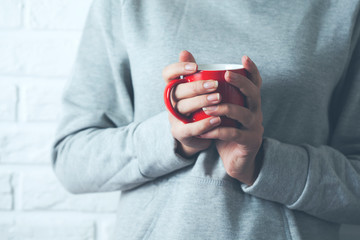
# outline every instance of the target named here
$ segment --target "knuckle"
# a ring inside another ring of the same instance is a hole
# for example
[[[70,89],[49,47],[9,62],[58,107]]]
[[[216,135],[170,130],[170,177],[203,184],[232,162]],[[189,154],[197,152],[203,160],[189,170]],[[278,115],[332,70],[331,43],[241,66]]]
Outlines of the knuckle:
[[[259,110],[259,106],[256,102],[250,107],[252,108],[250,108],[252,112],[257,113]]]
[[[254,96],[258,96],[256,95],[260,94],[260,90],[254,82],[253,84],[249,84],[249,90],[250,90],[252,95]]]
[[[182,102],[181,100],[177,102],[175,106],[175,108],[180,114],[184,114],[184,107],[183,100]]]
[[[196,81],[196,89],[197,93],[201,93],[203,89],[203,85],[204,81]]]
[[[219,115],[227,116],[228,117],[226,113],[226,106],[223,104],[219,104],[218,106],[217,104],[216,113]]]
[[[230,115],[232,108],[230,105],[227,104],[222,106],[223,110],[223,113],[228,116]]]
[[[244,118],[244,124],[247,126],[252,125],[252,124],[254,121],[254,115],[252,114],[247,114]]]
[[[179,131],[181,131],[181,136],[182,134],[183,138],[189,138],[195,136],[193,133],[192,124],[183,124],[183,128]]]
[[[221,138],[221,133],[220,128],[217,128],[213,130],[214,138]]]
[[[198,127],[198,132],[196,133],[201,134],[207,131],[209,128],[211,124],[210,125],[209,121],[203,121],[201,122],[197,122],[201,125]]]
[[[177,140],[179,138],[178,127],[176,127],[175,128],[174,123],[171,128],[171,132],[172,136],[176,138]]]
[[[174,130],[176,134],[177,138],[177,139],[182,140],[190,137],[190,133],[186,127],[185,124],[180,125],[180,123],[176,128],[176,130]]]
[[[195,135],[191,134],[191,131],[183,131],[182,135],[183,133],[183,139],[192,137]]]
[[[191,82],[193,83],[189,83],[190,88],[191,92],[196,94],[197,92],[198,94],[198,82]]]
[[[221,106],[221,114],[222,114],[227,117],[230,118],[234,118],[233,107],[233,106],[226,104],[225,104]]]
[[[205,81],[194,81],[196,82],[192,82],[190,83],[191,87],[192,88],[190,88],[193,94],[199,94],[203,93],[203,82]]]
[[[230,134],[229,134],[232,139],[237,139],[239,136],[238,131],[230,131]]]
[[[219,138],[220,134],[219,131],[220,133],[219,128],[215,128],[217,129],[212,130],[212,137],[216,139]]]
[[[233,140],[240,141],[241,139],[241,135],[239,131],[237,130],[233,131],[230,131],[227,133],[230,139]]]
[[[178,141],[182,140],[187,137],[187,133],[185,128],[186,128],[184,123],[183,123],[179,120],[178,119],[174,119],[174,121],[171,125],[171,133],[174,138],[180,140]]]
[[[185,100],[181,100],[177,102],[176,110],[181,114],[187,116],[189,116],[193,110],[194,104],[192,104],[191,100],[187,99],[183,99]]]
[[[166,66],[165,68],[163,68],[162,72],[162,76],[165,81],[166,81],[170,80],[168,78],[169,74],[168,73],[171,66],[172,65],[170,65]]]

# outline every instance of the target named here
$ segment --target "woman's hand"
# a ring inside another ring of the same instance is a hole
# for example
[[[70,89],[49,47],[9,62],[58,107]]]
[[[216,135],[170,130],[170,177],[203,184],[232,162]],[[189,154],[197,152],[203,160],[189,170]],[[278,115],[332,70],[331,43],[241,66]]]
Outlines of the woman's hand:
[[[199,152],[208,148],[211,144],[213,140],[209,139],[201,139],[196,136],[203,134],[208,131],[219,125],[221,121],[220,117],[216,116],[192,123],[185,124],[169,113],[169,118],[173,137],[178,141],[177,153],[185,157],[191,157]],[[216,91],[218,85],[217,81],[209,80],[207,81],[198,81],[180,84],[174,88],[172,101],[179,114],[189,115],[198,109],[220,103],[220,95],[212,92]],[[196,72],[197,68],[194,57],[187,51],[180,52],[179,62],[167,66],[163,71],[163,77],[166,83],[168,83],[172,80],[178,78],[182,75],[188,75]]]
[[[260,88],[262,83],[262,79],[256,66],[247,56],[243,56],[242,62],[248,73],[248,78],[232,72],[226,72],[225,77],[226,81],[239,89],[246,97],[247,108],[236,105],[225,103],[210,107],[204,109],[206,114],[213,116],[226,116],[241,123],[242,127],[238,129],[232,128],[220,127],[201,135],[201,139],[216,139],[216,146],[225,168],[229,175],[248,185],[252,185],[256,179],[259,171],[259,167],[256,161],[261,161],[259,150],[262,143],[264,129],[262,125],[262,118]]]

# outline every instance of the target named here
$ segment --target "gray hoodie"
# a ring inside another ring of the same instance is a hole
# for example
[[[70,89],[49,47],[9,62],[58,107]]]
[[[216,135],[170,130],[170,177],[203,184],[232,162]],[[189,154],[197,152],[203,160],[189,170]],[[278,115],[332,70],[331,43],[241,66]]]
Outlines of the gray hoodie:
[[[118,209],[115,239],[297,239],[338,239],[339,223],[360,224],[360,21],[358,0],[269,1],[261,0],[95,0],[89,14],[74,68],[63,98],[63,115],[53,150],[54,169],[59,179],[70,192],[77,193],[111,191],[121,191]],[[169,64],[177,61],[179,52],[185,49],[192,52],[198,63],[239,63],[243,55],[249,55],[258,66],[263,79],[262,93],[262,109],[264,117],[264,162],[256,182],[250,187],[228,176],[214,145],[202,152],[194,159],[185,159],[177,155],[174,150],[176,143],[171,134],[168,116],[163,101],[164,82],[161,75],[162,69]]]

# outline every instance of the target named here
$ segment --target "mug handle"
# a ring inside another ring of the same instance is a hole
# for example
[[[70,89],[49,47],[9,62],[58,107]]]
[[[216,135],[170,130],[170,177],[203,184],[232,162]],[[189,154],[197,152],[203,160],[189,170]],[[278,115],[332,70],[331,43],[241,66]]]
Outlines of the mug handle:
[[[184,123],[188,123],[192,122],[190,118],[185,117],[185,116],[180,114],[173,106],[171,102],[171,95],[170,97],[171,91],[172,89],[179,84],[189,82],[185,79],[173,79],[175,80],[171,80],[167,85],[164,92],[164,99],[166,107],[173,115]]]

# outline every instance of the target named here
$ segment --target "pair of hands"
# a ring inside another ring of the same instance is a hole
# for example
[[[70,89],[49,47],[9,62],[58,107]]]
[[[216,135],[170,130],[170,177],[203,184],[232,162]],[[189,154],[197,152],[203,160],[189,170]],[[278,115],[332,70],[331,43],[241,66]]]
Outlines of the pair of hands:
[[[184,157],[190,157],[209,147],[214,140],[218,152],[223,162],[226,172],[232,177],[248,185],[252,185],[256,179],[259,171],[259,163],[261,160],[261,148],[264,129],[262,125],[262,119],[260,89],[262,81],[258,70],[256,66],[248,57],[244,56],[241,61],[248,73],[248,78],[241,75],[227,71],[225,75],[225,80],[229,83],[238,88],[246,97],[247,108],[232,104],[221,103],[221,95],[216,93],[217,85],[216,80],[197,81],[189,83],[180,84],[173,90],[173,100],[178,112],[184,115],[188,115],[197,110],[202,108],[206,114],[212,116],[203,120],[191,123],[185,124],[169,113],[169,118],[173,137],[178,141],[177,152]],[[183,75],[191,74],[197,72],[197,67],[194,57],[187,51],[180,52],[179,62],[167,66],[163,71],[163,77],[166,83]],[[226,116],[241,123],[242,128],[217,127],[221,122],[220,116]]]

